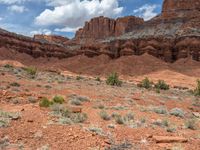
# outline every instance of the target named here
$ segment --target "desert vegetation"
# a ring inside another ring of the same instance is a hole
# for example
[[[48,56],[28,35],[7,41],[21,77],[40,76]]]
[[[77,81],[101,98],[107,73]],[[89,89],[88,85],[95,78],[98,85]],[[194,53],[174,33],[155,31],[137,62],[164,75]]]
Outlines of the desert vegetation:
[[[188,89],[184,90],[179,88],[169,88],[169,86],[164,80],[159,80],[154,83],[148,78],[144,79],[138,84],[122,81],[118,74],[114,73],[107,77],[106,80],[94,78],[73,76],[62,75],[58,73],[38,70],[34,77],[21,67],[7,66],[0,67],[0,71],[4,73],[1,77],[1,89],[5,92],[0,95],[1,99],[0,124],[0,134],[5,133],[8,137],[15,133],[17,138],[21,136],[22,133],[31,136],[35,139],[34,143],[37,144],[37,139],[44,141],[46,136],[52,140],[56,137],[60,137],[69,144],[70,136],[76,138],[85,144],[85,140],[95,141],[92,145],[96,149],[96,142],[100,141],[99,145],[104,145],[104,149],[121,148],[138,148],[147,147],[149,142],[153,147],[160,148],[154,141],[154,136],[164,134],[162,138],[171,138],[175,136],[186,139],[194,138],[195,145],[199,140],[195,138],[199,136],[196,131],[199,131],[199,119],[198,107],[199,98],[198,94],[199,88],[198,81],[196,87],[191,94]],[[5,137],[3,148],[15,145],[15,147],[26,146],[27,144],[12,143],[9,138]],[[35,133],[30,133],[20,129],[22,122],[26,128],[31,129],[33,125],[35,128]],[[37,148],[46,147],[52,148],[52,144],[48,142],[35,147]],[[139,143],[131,140],[130,136],[139,139]],[[191,146],[190,142],[186,142],[184,146]],[[17,133],[10,129],[13,128],[19,130]],[[188,136],[181,135],[182,132],[188,133]],[[144,135],[151,134],[154,135],[149,138]],[[5,75],[13,76],[8,80]],[[44,128],[37,128],[42,125]],[[13,111],[8,111],[7,107]],[[120,135],[120,139],[115,135]],[[16,78],[19,78],[16,83]],[[174,147],[172,142],[171,147]]]

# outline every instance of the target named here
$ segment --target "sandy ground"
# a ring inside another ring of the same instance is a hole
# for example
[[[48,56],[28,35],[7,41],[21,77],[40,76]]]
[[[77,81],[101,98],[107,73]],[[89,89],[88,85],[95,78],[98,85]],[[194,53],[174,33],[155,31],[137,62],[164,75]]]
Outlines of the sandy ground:
[[[0,149],[13,150],[17,149],[34,150],[50,149],[55,150],[93,150],[114,149],[153,150],[176,149],[195,150],[199,149],[200,145],[199,115],[200,111],[199,103],[200,99],[189,92],[189,89],[194,89],[198,76],[192,76],[188,70],[183,74],[183,70],[175,71],[168,66],[164,69],[160,70],[151,71],[147,74],[143,74],[144,68],[137,74],[127,76],[122,74],[119,78],[123,79],[123,83],[121,87],[115,87],[106,85],[104,75],[100,75],[101,81],[96,81],[95,78],[99,74],[93,75],[94,71],[88,72],[84,75],[77,72],[72,73],[72,70],[56,72],[38,70],[35,78],[31,78],[29,74],[21,68],[24,62],[22,64],[17,61],[1,61],[0,74],[0,111],[10,113],[10,112],[19,113],[20,117],[16,118],[8,117],[9,121],[6,127],[0,127]],[[80,108],[82,113],[87,114],[87,119],[81,123],[66,124],[62,122],[59,122],[60,116],[52,115],[52,108],[43,108],[38,105],[42,96],[51,99],[56,95],[61,95],[66,100],[62,106],[66,108],[71,107]],[[148,77],[156,82],[159,78],[164,80],[171,86],[170,90],[157,92],[154,90],[146,90],[135,85],[145,77]],[[164,136],[168,138],[175,137],[187,139],[187,142],[174,141],[157,143],[153,136]],[[70,97],[75,94],[78,97],[86,97],[88,101],[84,101],[78,106],[72,105]],[[117,122],[115,117],[110,117],[117,114],[126,118],[130,112],[134,116],[125,121],[121,125]],[[183,116],[179,117],[169,114],[173,108],[181,109]],[[195,120],[195,130],[187,128],[186,121]],[[102,111],[106,112],[109,116],[109,120],[105,120],[99,115]],[[4,65],[9,63],[14,65],[14,68],[5,68]],[[172,88],[175,86],[185,87],[185,90]],[[196,71],[196,66],[189,69],[194,71],[192,72],[198,72],[198,66]],[[0,119],[7,116],[1,114]],[[162,114],[159,110],[165,110]],[[72,68],[78,64],[74,63]],[[120,67],[122,72],[124,67]],[[17,82],[18,84],[12,84]]]

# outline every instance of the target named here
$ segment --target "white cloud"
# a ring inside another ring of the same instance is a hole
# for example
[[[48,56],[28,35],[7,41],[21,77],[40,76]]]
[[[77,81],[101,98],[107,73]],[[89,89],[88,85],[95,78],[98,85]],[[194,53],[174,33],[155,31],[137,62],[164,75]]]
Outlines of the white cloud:
[[[23,6],[16,5],[12,5],[8,7],[8,10],[12,12],[21,13],[22,13],[28,10],[29,9],[27,9]]]
[[[0,0],[0,3],[5,4],[14,4],[18,3],[18,4],[26,1],[30,1],[28,0]]]
[[[136,14],[139,14],[139,18],[140,17],[144,18],[145,21],[149,20],[157,15],[157,12],[156,14],[155,9],[159,6],[154,4],[152,5],[145,4],[147,5],[144,5],[141,7],[133,11],[135,15]]]
[[[54,31],[59,32],[73,32],[77,31],[80,27],[73,28],[67,27],[66,27],[59,29],[60,28],[56,28]]]
[[[52,34],[52,31],[48,29],[38,29],[40,30],[31,31],[30,34],[32,36],[37,34],[50,35]]]
[[[0,17],[0,21],[4,20],[2,19],[4,18]]]
[[[54,6],[54,10],[47,9],[43,11],[40,15],[35,18],[35,23],[38,25],[44,26],[48,26],[55,25],[63,27],[63,29],[58,29],[56,30],[68,31],[83,26],[84,22],[89,20],[94,17],[101,16],[113,17],[117,16],[121,14],[123,10],[123,7],[119,7],[119,5],[118,0],[56,0],[58,1],[52,0],[46,0],[48,6],[49,5]]]

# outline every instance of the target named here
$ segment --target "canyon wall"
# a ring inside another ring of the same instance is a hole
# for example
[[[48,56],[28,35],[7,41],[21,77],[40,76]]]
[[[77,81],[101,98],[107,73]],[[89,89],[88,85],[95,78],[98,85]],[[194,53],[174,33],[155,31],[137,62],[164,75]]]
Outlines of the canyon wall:
[[[0,47],[5,47],[9,50],[10,49],[15,50],[22,53],[26,53],[34,57],[51,57],[66,58],[83,54],[89,57],[94,57],[103,54],[107,55],[114,59],[116,59],[122,56],[139,55],[146,53],[150,54],[167,62],[173,62],[181,58],[185,58],[189,57],[196,61],[200,61],[200,0],[165,0],[163,4],[163,9],[161,14],[148,21],[144,22],[141,18],[130,16],[116,19],[112,19],[105,17],[97,17],[88,22],[86,22],[84,27],[78,30],[74,39],[70,40],[66,38],[58,36],[53,36],[35,35],[34,38],[30,38],[5,31],[0,29]]]
[[[132,30],[135,26],[140,25],[144,23],[144,20],[140,18],[132,16],[130,16],[114,19],[109,18],[101,16],[92,19],[88,22],[85,23],[85,26],[77,31],[75,37],[76,40],[82,40],[80,39],[87,40],[91,40],[104,39],[108,37],[116,36],[116,37],[124,34],[125,33],[132,31]]]

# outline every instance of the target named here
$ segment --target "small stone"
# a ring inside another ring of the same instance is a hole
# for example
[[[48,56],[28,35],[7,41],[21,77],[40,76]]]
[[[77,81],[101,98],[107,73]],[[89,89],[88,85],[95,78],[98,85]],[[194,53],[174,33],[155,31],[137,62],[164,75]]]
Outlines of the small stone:
[[[153,136],[153,140],[155,140],[157,144],[158,143],[184,143],[189,141],[187,139],[182,137],[168,136]]]

